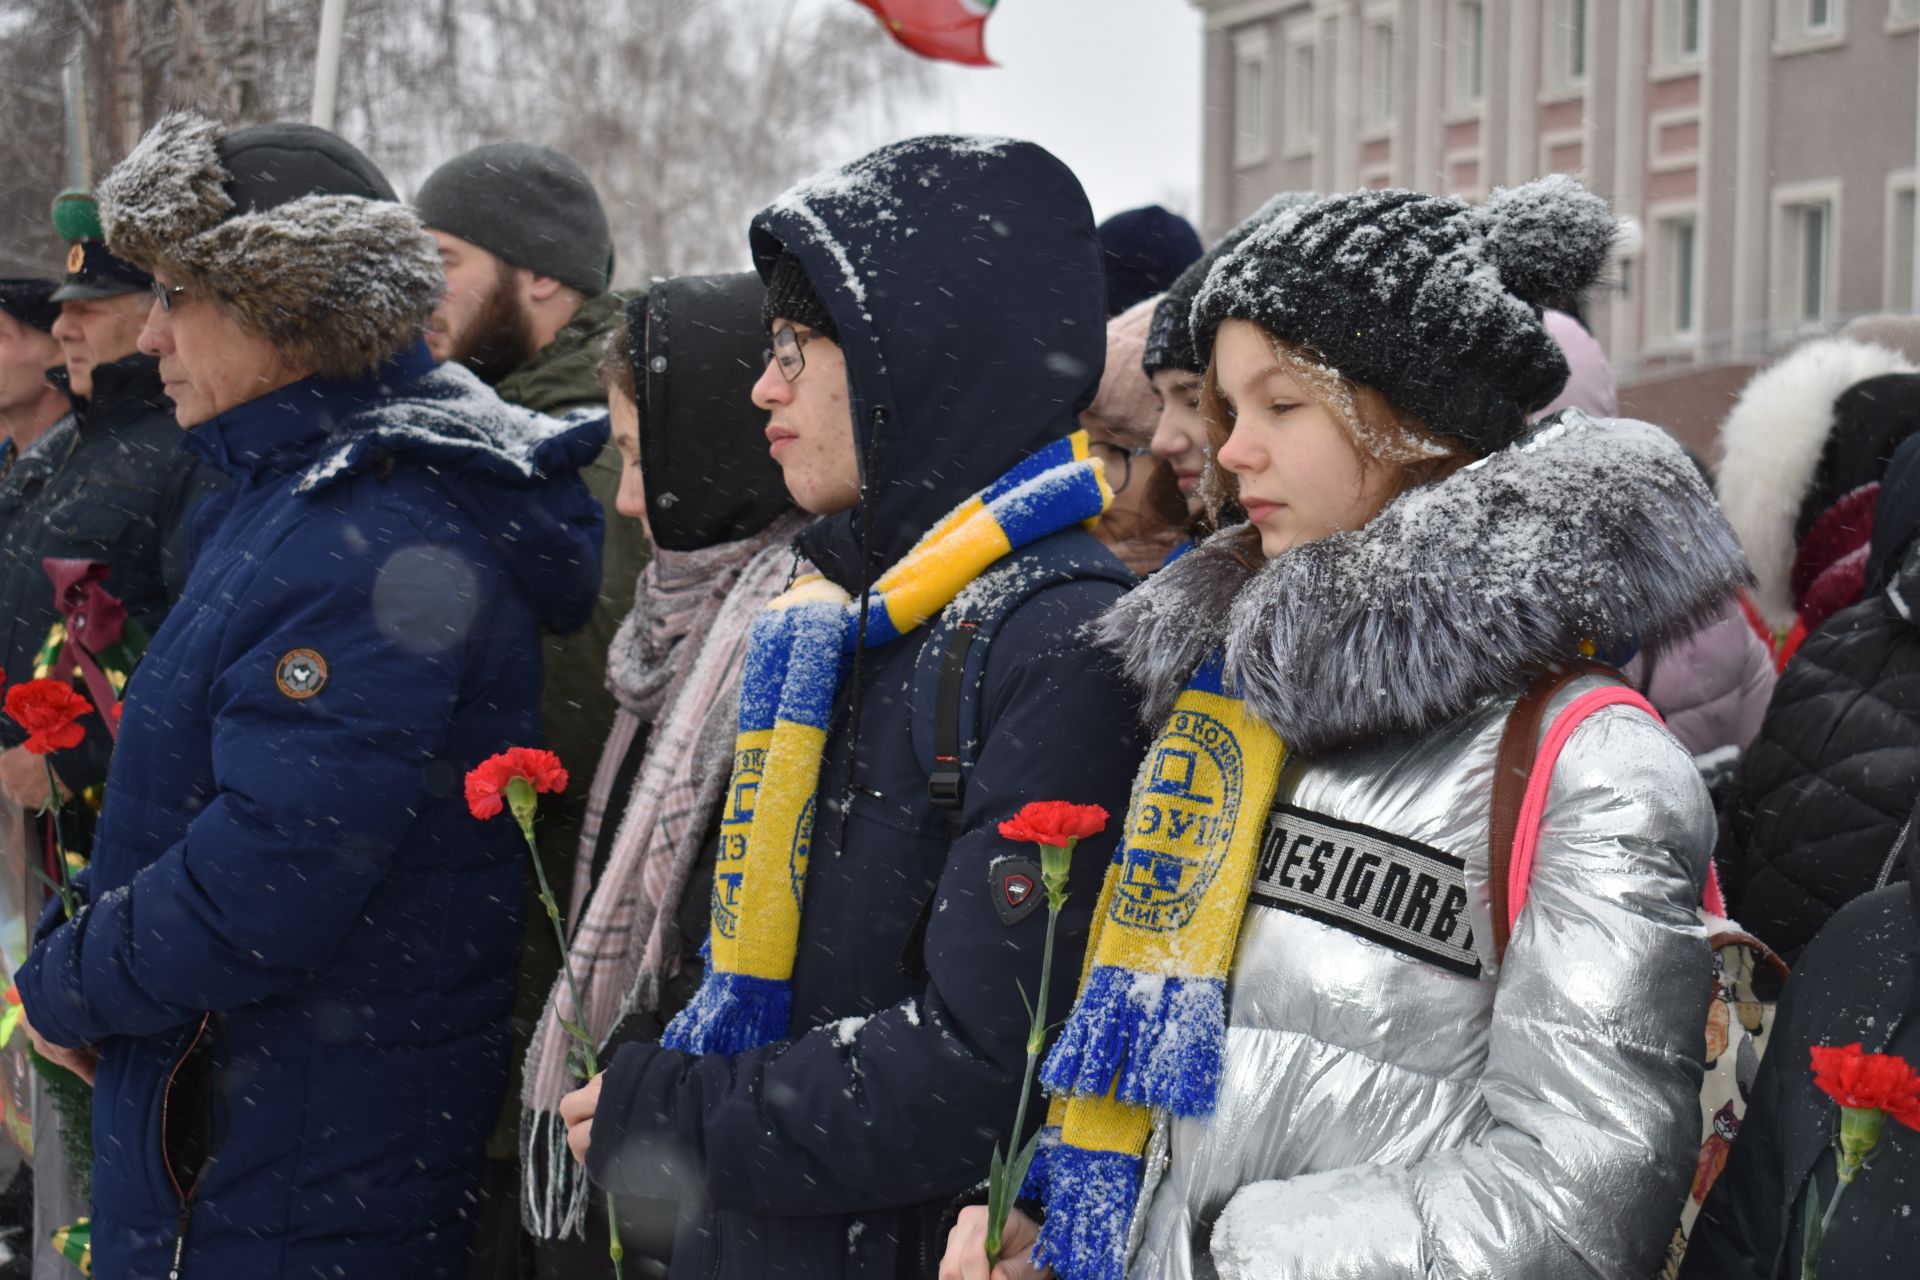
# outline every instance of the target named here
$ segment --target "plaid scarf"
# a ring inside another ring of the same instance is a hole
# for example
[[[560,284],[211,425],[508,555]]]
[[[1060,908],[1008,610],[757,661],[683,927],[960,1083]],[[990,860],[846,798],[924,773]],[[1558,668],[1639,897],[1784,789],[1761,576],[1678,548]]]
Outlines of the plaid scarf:
[[[583,1014],[573,1011],[563,975],[557,978],[530,1047],[522,1088],[523,1216],[537,1236],[553,1238],[581,1230],[590,1187],[565,1148],[565,1127],[556,1114],[561,1097],[578,1085],[568,1054],[575,1044],[557,1019],[579,1019],[602,1045],[630,1012],[657,1008],[662,983],[677,971],[681,942],[675,925],[680,904],[727,776],[740,674],[753,618],[785,586],[794,558],[788,544],[806,520],[796,511],[751,537],[694,552],[657,551],[640,576],[633,607],[610,647],[607,679],[620,707],[592,783],[574,876],[570,954],[580,985]],[[642,730],[651,730],[645,757],[627,797],[612,794],[622,764]],[[615,840],[596,884],[592,868],[608,812],[619,817]]]

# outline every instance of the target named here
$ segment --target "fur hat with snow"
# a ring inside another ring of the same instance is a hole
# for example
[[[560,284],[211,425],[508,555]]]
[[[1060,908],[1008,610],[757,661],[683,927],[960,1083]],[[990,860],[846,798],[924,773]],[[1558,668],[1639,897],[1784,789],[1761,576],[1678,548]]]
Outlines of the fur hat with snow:
[[[162,118],[102,183],[97,194],[108,247],[116,256],[210,294],[242,326],[272,343],[288,362],[337,379],[369,374],[418,339],[445,286],[436,246],[413,211],[400,204],[380,170],[355,147],[326,130],[302,124],[268,124],[225,132],[218,123],[193,113],[175,112]]]
[[[1336,196],[1280,213],[1214,265],[1194,304],[1191,321],[1199,357],[1210,360],[1218,325],[1228,318],[1251,320],[1281,339],[1309,347],[1348,379],[1376,388],[1431,429],[1485,455],[1503,448],[1524,433],[1529,412],[1550,402],[1568,380],[1568,363],[1542,322],[1542,308],[1585,291],[1601,276],[1618,227],[1605,201],[1565,175],[1553,175],[1516,188],[1498,190],[1483,205],[1402,190],[1370,191]]]

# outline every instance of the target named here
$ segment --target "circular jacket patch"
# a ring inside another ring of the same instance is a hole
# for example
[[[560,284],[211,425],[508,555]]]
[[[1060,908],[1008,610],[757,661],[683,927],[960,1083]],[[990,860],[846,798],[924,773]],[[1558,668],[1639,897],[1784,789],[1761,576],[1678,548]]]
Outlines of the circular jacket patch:
[[[276,683],[282,695],[295,700],[304,700],[319,694],[328,682],[329,670],[326,661],[319,653],[310,649],[300,648],[289,651],[279,661],[275,670]]]

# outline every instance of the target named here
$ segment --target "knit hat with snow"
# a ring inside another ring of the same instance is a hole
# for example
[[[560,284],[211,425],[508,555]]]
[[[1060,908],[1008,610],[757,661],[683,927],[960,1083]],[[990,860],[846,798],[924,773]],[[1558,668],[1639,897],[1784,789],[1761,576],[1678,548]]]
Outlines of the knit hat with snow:
[[[1498,452],[1523,434],[1529,412],[1550,402],[1569,379],[1567,361],[1542,322],[1543,305],[1587,290],[1602,274],[1617,226],[1605,202],[1566,175],[1553,175],[1517,188],[1497,190],[1483,206],[1401,190],[1346,194],[1282,212],[1214,265],[1195,302],[1191,319],[1198,356],[1209,361],[1218,327],[1224,319],[1249,319],[1280,339],[1309,347],[1347,378],[1379,390],[1398,408],[1479,454]]]
[[[216,121],[177,111],[156,123],[98,188],[99,209],[108,247],[115,255],[144,269],[158,270],[212,297],[239,325],[270,342],[287,361],[333,379],[361,377],[417,341],[445,286],[437,249],[415,213],[398,203],[391,187],[373,162],[341,137],[314,126],[285,122],[226,131]]]
[[[783,318],[795,324],[804,326],[831,341],[838,342],[838,332],[831,315],[807,275],[799,257],[783,249],[768,277],[762,308],[762,322],[770,327],[775,318]]]
[[[1197,354],[1189,321],[1192,305],[1214,263],[1237,247],[1258,228],[1286,209],[1309,204],[1320,197],[1308,191],[1277,194],[1232,229],[1214,246],[1182,272],[1163,295],[1150,321],[1141,363],[1149,379],[1162,369],[1179,369],[1197,374],[1204,371],[1205,361]]]
[[[479,146],[442,164],[423,183],[413,203],[427,226],[475,244],[508,264],[554,279],[592,298],[608,291],[614,268],[614,251],[607,215],[590,178],[575,160],[552,147],[522,143],[495,143]]]

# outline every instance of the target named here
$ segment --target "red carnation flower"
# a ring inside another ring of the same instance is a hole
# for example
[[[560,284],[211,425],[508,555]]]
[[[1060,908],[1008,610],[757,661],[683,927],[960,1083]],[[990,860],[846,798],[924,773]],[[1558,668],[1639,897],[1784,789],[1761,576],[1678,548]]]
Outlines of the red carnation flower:
[[[53,679],[38,679],[16,685],[6,691],[4,711],[30,733],[25,745],[30,753],[42,755],[76,746],[83,740],[85,731],[79,720],[93,710],[92,705],[66,682]]]
[[[999,834],[1005,839],[1054,847],[1065,847],[1076,840],[1096,835],[1105,830],[1109,816],[1105,809],[1096,805],[1078,805],[1062,801],[1030,802],[1012,818],[1001,822],[998,827]]]
[[[516,779],[525,779],[536,793],[556,793],[564,790],[568,782],[568,772],[554,753],[545,750],[515,747],[487,759],[470,771],[465,780],[465,794],[471,813],[477,819],[490,819],[501,812],[507,787]]]
[[[1910,1128],[1920,1130],[1920,1074],[1906,1060],[1896,1055],[1863,1053],[1860,1042],[1844,1046],[1812,1046],[1811,1059],[1816,1085],[1842,1107],[1878,1110]]]

